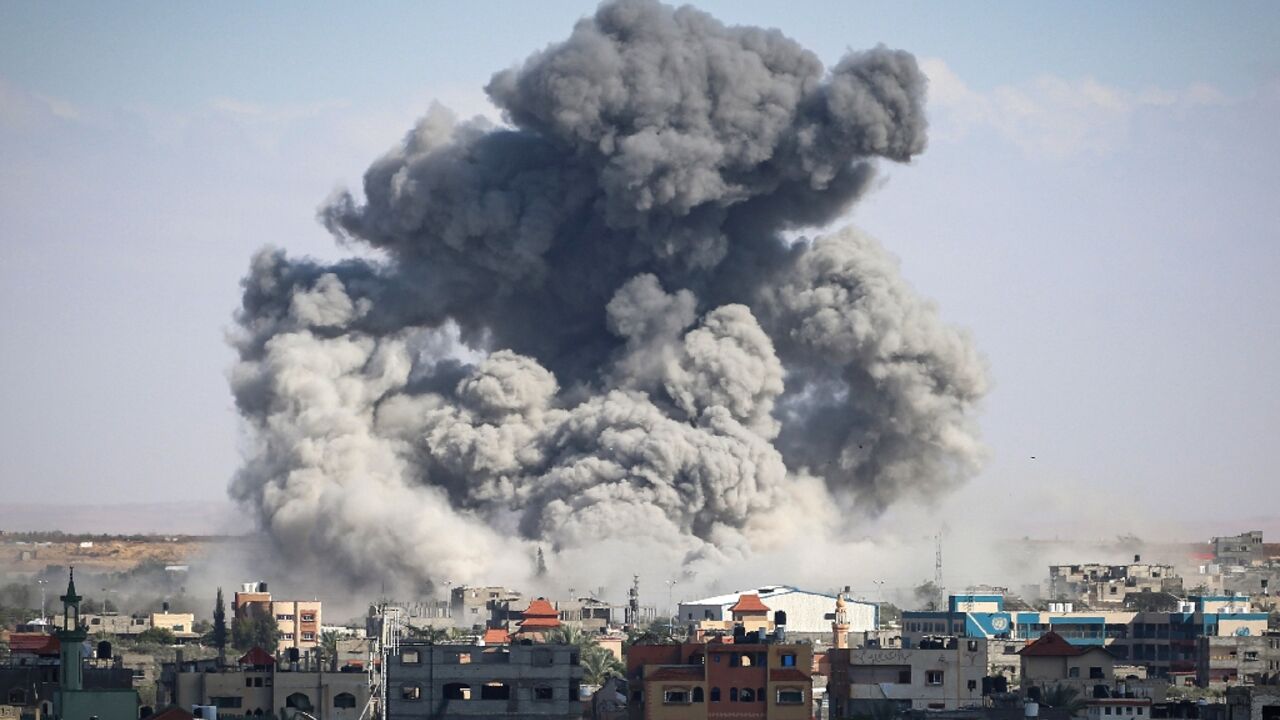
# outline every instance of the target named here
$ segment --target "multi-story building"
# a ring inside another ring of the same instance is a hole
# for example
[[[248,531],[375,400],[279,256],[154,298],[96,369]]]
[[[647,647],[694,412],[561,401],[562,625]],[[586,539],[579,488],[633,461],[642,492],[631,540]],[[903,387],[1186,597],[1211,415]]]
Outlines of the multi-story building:
[[[308,650],[317,647],[321,642],[322,603],[318,601],[274,600],[265,582],[244,583],[241,590],[234,593],[232,606],[234,618],[244,618],[254,611],[268,614],[276,620],[280,630],[280,638],[276,651],[283,651],[293,648]]]
[[[1181,595],[1183,591],[1183,581],[1171,565],[1143,563],[1140,556],[1134,556],[1134,562],[1126,565],[1087,564],[1077,565],[1050,565],[1047,592],[1048,597],[1055,600],[1066,599],[1083,602],[1091,606],[1106,605],[1123,605],[1129,596],[1146,592],[1160,592]]]
[[[898,711],[918,710],[929,711],[954,710],[981,706],[983,702],[984,678],[988,676],[987,642],[974,638],[939,637],[923,639],[910,648],[830,648],[826,654],[829,671],[827,694],[830,718],[869,716],[888,706]]]
[[[932,636],[955,636],[988,640],[1033,641],[1051,631],[1075,645],[1104,645],[1119,662],[1143,666],[1150,677],[1164,677],[1177,672],[1195,673],[1198,666],[1198,639],[1202,637],[1253,636],[1264,634],[1267,627],[1267,613],[1256,611],[1245,596],[1192,596],[1175,612],[1148,612],[1101,610],[1075,611],[1070,603],[1051,603],[1048,611],[1005,611],[1000,596],[951,596],[947,612],[908,611],[903,613],[902,646],[909,648]]]
[[[1119,661],[1145,666],[1151,677],[1164,677],[1177,672],[1196,672],[1198,666],[1199,638],[1240,635],[1261,635],[1267,628],[1267,614],[1254,611],[1248,599],[1236,596],[1192,596],[1177,612],[1089,611],[1077,612],[1064,608],[1043,612],[1019,612],[1014,614],[1013,638],[1035,640],[1051,630],[1075,645],[1104,645]]]
[[[455,627],[482,630],[487,627],[507,627],[510,622],[520,619],[519,610],[525,606],[522,596],[518,591],[499,586],[477,587],[459,586],[451,589],[450,598],[450,613]]]
[[[631,695],[628,705],[628,716],[633,720],[691,720],[707,718],[806,720],[812,716],[812,645],[768,642],[726,642],[724,638],[714,638],[710,642],[657,645],[632,645],[627,654],[627,678]]]
[[[776,585],[738,591],[722,595],[678,603],[678,621],[688,624],[699,624],[709,620],[712,624],[731,621],[731,609],[745,596],[754,595],[775,613],[775,622],[785,627],[787,637],[797,639],[825,639],[830,637],[832,616],[836,595],[814,592],[783,585]],[[849,632],[860,633],[877,630],[879,623],[879,606],[874,603],[846,599],[848,606]]]
[[[1273,684],[1280,679],[1280,634],[1268,632],[1262,635],[1202,637],[1198,639],[1199,648],[1196,684],[1202,687],[1220,688],[1233,685]]]
[[[559,615],[559,620],[566,625],[580,628],[586,632],[598,633],[606,630],[616,622],[621,620],[625,610],[625,606],[614,606],[591,596],[583,596],[564,601],[557,601],[554,605]]]
[[[1260,564],[1266,560],[1262,531],[1250,531],[1236,536],[1214,537],[1212,540],[1215,562],[1221,565],[1234,566],[1247,566]]]
[[[901,630],[902,648],[916,647],[923,639],[934,636],[950,636],[970,638],[997,639],[1012,638],[1012,614],[1004,609],[1004,596],[991,594],[950,595],[947,611],[906,611],[902,613]]]
[[[183,707],[198,705],[217,707],[219,718],[306,717],[291,710],[330,720],[356,720],[363,716],[370,702],[370,676],[363,672],[331,672],[310,661],[296,670],[278,666],[273,656],[258,647],[238,659],[236,667],[216,669],[195,663],[180,662],[165,665],[161,679],[168,702]]]
[[[1071,643],[1057,633],[1050,631],[1024,647],[1019,653],[1021,661],[1021,687],[1024,694],[1037,700],[1041,693],[1058,686],[1074,687],[1082,698],[1095,696],[1094,689],[1099,686],[1110,687],[1114,681],[1115,657],[1101,645],[1084,645]]]
[[[451,718],[506,718],[512,720],[555,720],[581,717],[580,685],[582,674],[576,646],[541,644],[496,646],[406,643],[400,645],[398,652],[387,658],[387,720],[416,720],[425,717],[447,720]]]
[[[149,617],[149,627],[169,630],[180,642],[194,640],[200,636],[194,632],[195,615],[191,613],[174,613],[166,611],[165,612],[151,613]]]

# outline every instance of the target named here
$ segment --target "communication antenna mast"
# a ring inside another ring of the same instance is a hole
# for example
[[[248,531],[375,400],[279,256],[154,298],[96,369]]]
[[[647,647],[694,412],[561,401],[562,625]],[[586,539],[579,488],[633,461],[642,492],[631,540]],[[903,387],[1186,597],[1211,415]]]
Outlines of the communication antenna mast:
[[[943,589],[943,567],[942,544],[942,533],[938,532],[935,536],[936,551],[935,560],[935,570],[934,583],[939,596],[938,602],[940,610],[945,600],[945,593]]]

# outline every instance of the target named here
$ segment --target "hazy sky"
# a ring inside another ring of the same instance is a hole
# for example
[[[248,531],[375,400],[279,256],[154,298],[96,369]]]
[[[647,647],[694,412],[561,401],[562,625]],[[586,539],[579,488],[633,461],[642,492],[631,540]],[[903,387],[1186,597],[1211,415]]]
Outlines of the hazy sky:
[[[724,21],[779,27],[832,64],[845,50],[882,43],[916,52],[931,79],[931,144],[923,158],[908,166],[883,166],[883,183],[850,217],[900,256],[906,277],[952,321],[970,329],[989,362],[995,385],[979,418],[992,455],[986,471],[945,504],[949,511],[992,507],[1024,525],[1119,509],[1105,521],[1123,533],[1129,511],[1143,522],[1280,514],[1280,372],[1280,3],[821,3],[699,2]],[[233,357],[224,340],[251,251],[266,243],[330,258],[343,254],[314,220],[315,207],[338,186],[357,186],[367,163],[394,143],[435,98],[465,114],[492,111],[481,89],[491,73],[566,35],[575,19],[594,10],[591,2],[345,3],[4,3],[0,10],[0,502],[64,499],[93,503],[222,499],[237,462],[238,429],[225,376]]]

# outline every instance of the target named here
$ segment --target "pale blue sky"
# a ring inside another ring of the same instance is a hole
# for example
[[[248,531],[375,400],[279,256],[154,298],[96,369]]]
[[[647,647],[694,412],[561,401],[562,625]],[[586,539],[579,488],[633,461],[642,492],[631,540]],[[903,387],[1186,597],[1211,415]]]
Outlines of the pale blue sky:
[[[1164,516],[1225,518],[1237,508],[1276,507],[1280,460],[1273,440],[1280,423],[1280,208],[1280,48],[1280,3],[824,3],[701,2],[724,21],[780,27],[832,64],[844,50],[881,42],[916,52],[932,78],[931,149],[914,165],[885,167],[885,183],[852,216],[902,258],[905,275],[953,321],[970,328],[991,365],[995,387],[980,418],[993,455],[987,471],[947,504],[954,510],[990,502],[1024,519],[1038,511],[1064,522],[1090,493],[1108,492],[1154,528]],[[480,88],[491,74],[565,34],[591,2],[354,3],[8,3],[0,11],[0,496],[111,501],[219,499],[236,462],[236,423],[224,375],[233,357],[222,341],[251,251],[265,242],[334,258],[341,253],[313,220],[315,206],[338,185],[357,185],[364,166],[402,134],[434,97],[469,114],[487,109]]]

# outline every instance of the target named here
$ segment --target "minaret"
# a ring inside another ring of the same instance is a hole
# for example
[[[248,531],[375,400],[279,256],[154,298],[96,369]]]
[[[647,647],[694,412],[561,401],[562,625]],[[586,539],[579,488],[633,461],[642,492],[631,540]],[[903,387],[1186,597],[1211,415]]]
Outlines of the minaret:
[[[837,597],[833,623],[832,626],[834,638],[833,639],[832,647],[838,649],[846,649],[848,646],[848,638],[849,626],[847,616],[846,603],[841,592]]]
[[[82,646],[87,637],[87,629],[80,625],[79,608],[82,597],[77,594],[74,584],[74,569],[72,567],[66,592],[60,599],[63,603],[64,611],[61,628],[54,633],[60,644],[60,687],[62,691],[78,691],[83,689],[82,670]]]

